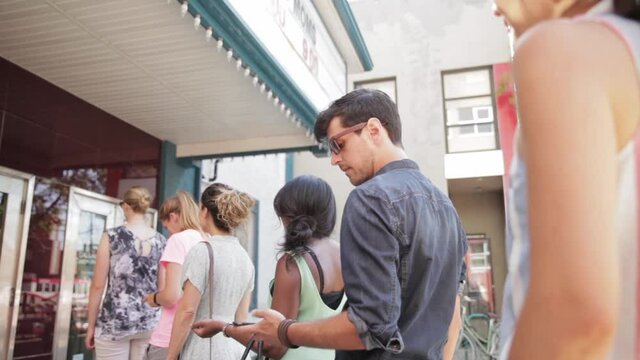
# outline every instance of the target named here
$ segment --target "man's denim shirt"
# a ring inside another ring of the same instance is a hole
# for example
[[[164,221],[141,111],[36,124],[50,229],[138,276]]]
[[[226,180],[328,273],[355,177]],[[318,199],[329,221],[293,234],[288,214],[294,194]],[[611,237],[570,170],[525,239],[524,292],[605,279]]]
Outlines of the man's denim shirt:
[[[421,174],[416,162],[406,159],[387,164],[371,179],[355,188],[349,195],[344,211],[341,232],[341,255],[346,294],[349,300],[348,317],[355,326],[367,351],[340,351],[337,359],[442,359],[459,283],[465,277],[463,260],[467,247],[466,236],[457,214],[449,198]]]

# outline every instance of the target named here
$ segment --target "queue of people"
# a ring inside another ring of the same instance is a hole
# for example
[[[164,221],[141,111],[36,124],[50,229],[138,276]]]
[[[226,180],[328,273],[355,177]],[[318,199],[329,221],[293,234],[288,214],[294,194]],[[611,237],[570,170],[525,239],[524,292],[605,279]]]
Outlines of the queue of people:
[[[202,194],[199,206],[183,191],[160,205],[160,220],[171,236],[167,239],[143,223],[143,215],[152,200],[143,188],[130,188],[121,204],[127,224],[107,231],[100,242],[90,296],[87,348],[95,348],[98,359],[239,359],[247,346],[259,346],[272,359],[452,359],[460,326],[460,286],[467,276],[464,258],[467,248],[465,231],[449,197],[435,187],[403,150],[401,121],[395,103],[380,90],[357,89],[341,97],[316,117],[315,137],[329,146],[331,164],[339,167],[355,187],[346,200],[338,242],[330,238],[336,223],[336,205],[332,190],[324,180],[311,176],[295,177],[278,192],[272,205],[285,231],[270,291],[269,308],[252,312],[261,321],[247,324],[255,267],[235,236],[235,229],[247,219],[255,203],[250,196],[221,183],[212,184]],[[500,348],[502,359],[633,359],[638,357],[640,325],[638,294],[638,214],[640,91],[640,3],[629,0],[495,0],[496,15],[502,16],[518,37],[514,61],[519,117],[507,211],[509,272],[506,283]]]

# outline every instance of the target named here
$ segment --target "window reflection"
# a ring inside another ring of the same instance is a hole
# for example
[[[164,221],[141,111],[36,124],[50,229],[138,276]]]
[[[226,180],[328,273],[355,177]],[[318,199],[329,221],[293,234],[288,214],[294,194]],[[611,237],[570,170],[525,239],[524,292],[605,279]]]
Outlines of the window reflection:
[[[97,251],[101,236],[106,229],[107,217],[103,215],[93,213],[86,211],[81,211],[80,217],[76,251],[77,260],[76,271],[74,279],[74,285],[69,340],[67,355],[67,359],[72,359],[79,354],[83,354],[83,360],[92,359],[92,354],[90,350],[85,349],[84,342],[88,325],[88,308],[89,290],[95,266]]]
[[[1,192],[0,193],[0,259],[2,255],[3,239],[3,234],[5,219],[8,194]]]
[[[54,329],[60,289],[60,282],[69,195],[69,187],[37,178],[35,185],[27,245],[16,335],[14,354],[14,359],[31,359],[40,360],[51,359],[52,355]]]
[[[490,239],[483,234],[467,235],[469,247],[468,255],[467,283],[465,289],[464,294],[468,302],[467,307],[467,313],[491,313],[495,312],[494,292],[494,288],[491,263]]]

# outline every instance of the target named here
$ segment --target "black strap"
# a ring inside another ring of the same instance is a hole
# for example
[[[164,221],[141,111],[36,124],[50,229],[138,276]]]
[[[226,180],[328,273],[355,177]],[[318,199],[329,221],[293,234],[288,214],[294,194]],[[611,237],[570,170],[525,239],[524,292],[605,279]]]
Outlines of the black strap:
[[[240,360],[247,360],[249,357],[249,353],[252,348],[256,345],[256,340],[257,342],[257,355],[255,359],[258,360],[270,360],[265,356],[263,354],[263,350],[264,344],[263,340],[262,340],[257,341],[254,334],[250,339],[248,343]]]
[[[255,342],[255,335],[253,335],[250,339],[240,360],[246,360],[248,357],[249,353]]]
[[[305,250],[307,251],[315,263],[318,271],[319,276],[320,288],[320,293],[322,293],[324,289],[324,276],[322,268],[318,259],[316,255],[310,247],[304,246]]]
[[[209,285],[208,283],[209,289],[209,319],[213,319],[213,292],[214,270],[214,259],[212,245],[207,241],[205,241],[209,256]],[[210,359],[212,359],[212,353],[213,355],[212,346],[212,337],[210,337]]]
[[[258,343],[257,355],[256,360],[263,360],[263,349],[264,343],[261,339]]]

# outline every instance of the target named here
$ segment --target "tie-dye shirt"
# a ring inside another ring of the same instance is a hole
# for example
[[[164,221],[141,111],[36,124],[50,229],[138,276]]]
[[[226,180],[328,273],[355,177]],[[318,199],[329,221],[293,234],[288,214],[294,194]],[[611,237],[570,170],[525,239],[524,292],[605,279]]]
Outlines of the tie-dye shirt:
[[[125,225],[108,230],[110,257],[110,264],[108,280],[108,285],[96,326],[96,337],[109,340],[116,341],[128,336],[152,330],[158,322],[160,314],[159,308],[153,308],[147,305],[144,300],[145,295],[158,291],[158,267],[160,258],[166,243],[165,237],[161,234],[156,232],[153,236],[143,239],[136,237]]]

